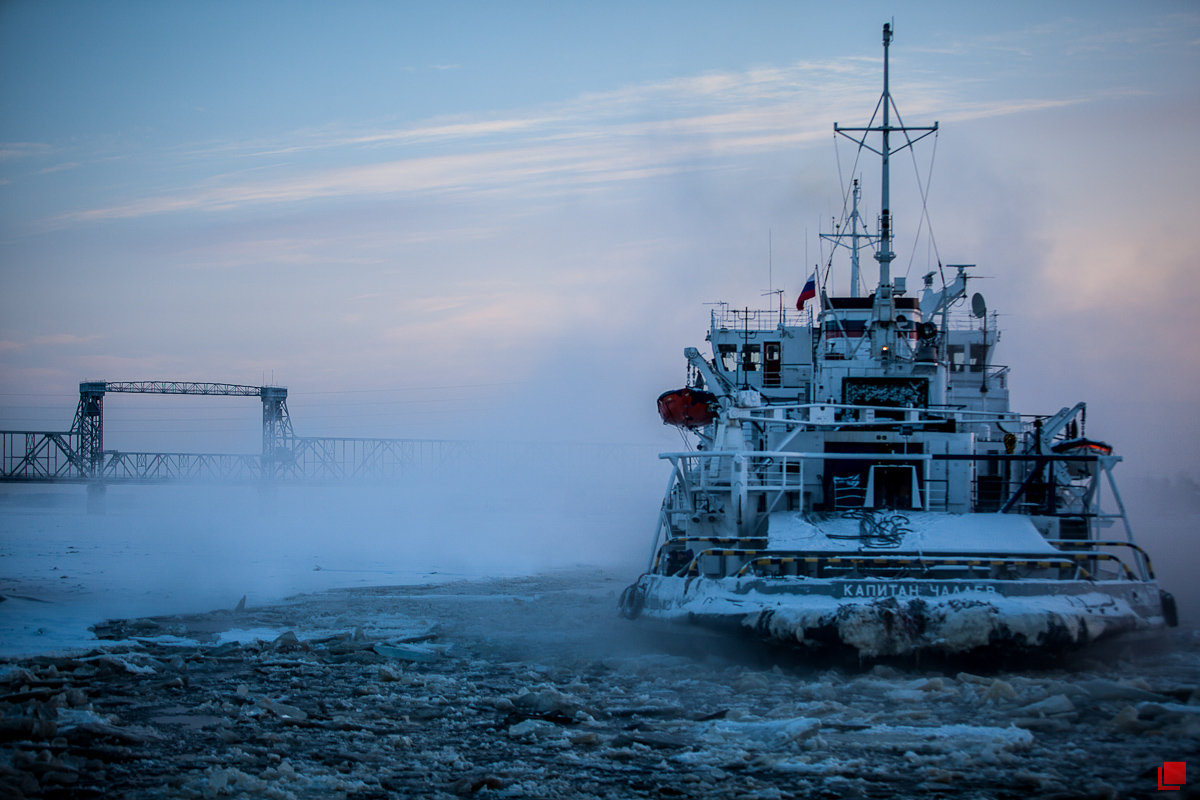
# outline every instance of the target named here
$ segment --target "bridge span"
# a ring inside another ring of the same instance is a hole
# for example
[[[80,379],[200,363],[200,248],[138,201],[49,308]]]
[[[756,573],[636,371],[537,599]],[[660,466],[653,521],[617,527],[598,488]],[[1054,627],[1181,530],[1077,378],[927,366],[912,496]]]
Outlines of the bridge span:
[[[287,407],[286,387],[186,381],[146,381],[124,382],[86,381],[79,384],[79,401],[70,429],[59,431],[0,431],[0,482],[121,483],[154,482],[184,479],[206,481],[339,481],[386,479],[469,463],[511,464],[513,459],[532,458],[579,467],[580,447],[601,450],[603,445],[540,445],[486,444],[447,440],[351,437],[302,437],[295,434]],[[262,446],[260,454],[236,454],[165,452],[130,452],[104,448],[104,407],[106,395],[118,393],[260,397],[262,409]],[[538,452],[516,452],[534,446]],[[604,453],[596,452],[587,454],[590,460]]]

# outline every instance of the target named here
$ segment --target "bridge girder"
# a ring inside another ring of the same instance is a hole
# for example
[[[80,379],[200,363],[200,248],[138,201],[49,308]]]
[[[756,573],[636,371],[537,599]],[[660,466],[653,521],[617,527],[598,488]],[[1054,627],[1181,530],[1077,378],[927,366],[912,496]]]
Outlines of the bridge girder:
[[[287,388],[213,383],[166,381],[122,382],[89,381],[80,384],[80,398],[71,430],[58,432],[0,431],[0,482],[35,481],[89,483],[99,488],[106,483],[143,483],[182,479],[217,481],[329,481],[399,479],[444,471],[457,476],[464,466],[543,462],[556,471],[568,472],[582,463],[577,447],[505,443],[482,444],[454,440],[336,437],[296,437],[286,404]],[[263,448],[261,454],[217,454],[126,452],[104,449],[103,420],[104,395],[109,392],[259,396],[263,405]],[[602,452],[592,447],[586,460],[592,463]]]

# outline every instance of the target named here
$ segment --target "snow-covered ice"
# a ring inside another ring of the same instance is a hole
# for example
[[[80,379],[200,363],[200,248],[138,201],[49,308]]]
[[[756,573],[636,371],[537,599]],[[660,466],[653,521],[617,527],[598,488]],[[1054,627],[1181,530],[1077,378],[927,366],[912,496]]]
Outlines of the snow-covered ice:
[[[119,493],[101,518],[49,508],[5,514],[2,553],[4,644],[11,656],[0,663],[0,796],[240,798],[499,797],[575,798],[888,797],[964,796],[986,798],[1147,796],[1155,790],[1155,768],[1200,753],[1200,637],[1188,629],[1133,635],[1048,663],[1016,669],[930,660],[874,664],[813,662],[797,651],[768,650],[750,640],[690,626],[617,617],[618,593],[638,567],[572,567],[547,533],[540,558],[505,557],[506,536],[463,524],[450,538],[476,547],[463,558],[439,541],[394,543],[320,536],[250,516],[277,553],[250,544],[241,514],[206,512],[184,502],[155,526],[122,515]],[[44,607],[63,610],[40,634],[28,629],[32,613]],[[12,536],[15,516],[37,537]],[[98,627],[99,641],[85,627],[108,617],[126,617]],[[321,526],[332,521],[309,508]]]
[[[295,597],[283,603],[114,623],[101,629],[104,647],[93,652],[12,661],[0,670],[8,748],[0,764],[0,786],[30,796],[65,787],[123,797],[460,797],[469,795],[541,798],[923,796],[942,793],[994,798],[1134,796],[1154,791],[1154,768],[1200,751],[1200,637],[1178,630],[1100,645],[1055,665],[1005,671],[943,663],[891,665],[814,664],[789,653],[687,626],[623,621],[614,612],[624,575],[575,568],[532,576],[416,586],[344,588]]]

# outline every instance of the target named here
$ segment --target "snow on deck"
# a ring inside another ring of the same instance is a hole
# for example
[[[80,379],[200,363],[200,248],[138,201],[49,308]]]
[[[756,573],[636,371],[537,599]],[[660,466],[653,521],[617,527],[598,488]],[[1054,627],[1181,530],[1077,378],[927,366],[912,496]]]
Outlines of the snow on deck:
[[[932,554],[938,553],[1051,554],[1058,552],[1039,533],[1028,517],[1012,514],[986,513],[954,514],[935,512],[904,512],[906,532],[901,535],[897,545],[886,547],[868,547],[864,541],[856,537],[861,525],[857,518],[838,516],[809,518],[800,512],[789,511],[770,513],[768,529],[768,545],[769,549],[802,550],[823,553],[849,553],[864,550]]]

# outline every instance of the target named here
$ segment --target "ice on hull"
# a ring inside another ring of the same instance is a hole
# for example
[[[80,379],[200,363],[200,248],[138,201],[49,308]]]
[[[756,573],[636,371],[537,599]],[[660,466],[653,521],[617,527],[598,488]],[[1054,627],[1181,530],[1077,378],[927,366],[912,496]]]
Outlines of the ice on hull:
[[[647,574],[627,589],[621,600],[622,613],[631,619],[641,617],[741,629],[777,643],[815,649],[848,649],[865,658],[926,654],[967,655],[991,649],[1008,654],[1069,650],[1124,632],[1161,627],[1164,623],[1162,600],[1154,585],[1129,582],[1105,586],[1074,581],[1009,584],[985,581],[818,581],[782,578],[687,578]]]

